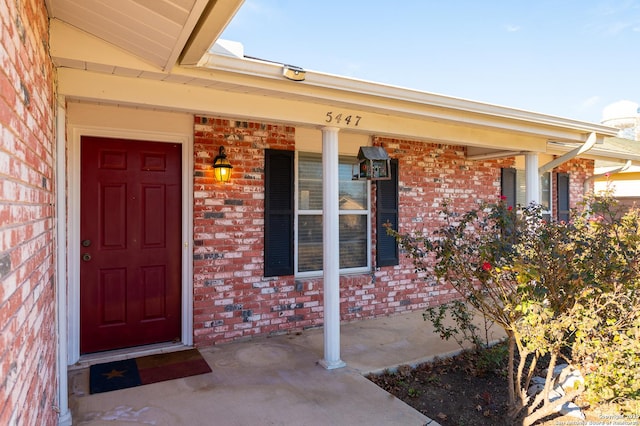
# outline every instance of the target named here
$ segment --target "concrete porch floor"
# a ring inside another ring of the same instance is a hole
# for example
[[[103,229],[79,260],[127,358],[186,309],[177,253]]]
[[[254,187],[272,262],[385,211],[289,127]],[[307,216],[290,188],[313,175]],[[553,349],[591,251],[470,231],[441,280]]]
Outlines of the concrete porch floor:
[[[422,311],[341,324],[341,358],[347,365],[344,369],[326,370],[317,363],[323,356],[323,328],[309,330],[296,334],[263,337],[199,349],[211,368],[211,373],[105,393],[90,395],[88,391],[88,368],[69,371],[70,403],[74,425],[125,425],[140,424],[163,425],[342,425],[366,424],[371,425],[439,425],[367,380],[364,375],[394,368],[404,364],[415,365],[438,356],[454,353],[459,349],[456,343],[443,341],[431,331],[431,325],[423,320]]]

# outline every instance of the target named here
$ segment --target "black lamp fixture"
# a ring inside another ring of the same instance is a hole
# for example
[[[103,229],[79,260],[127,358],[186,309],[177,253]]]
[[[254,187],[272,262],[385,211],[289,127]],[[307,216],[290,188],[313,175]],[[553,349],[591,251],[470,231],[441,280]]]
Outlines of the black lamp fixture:
[[[226,155],[224,146],[220,146],[219,151],[219,155],[216,156],[213,163],[214,173],[216,180],[223,183],[228,182],[230,179],[232,166],[229,162]]]

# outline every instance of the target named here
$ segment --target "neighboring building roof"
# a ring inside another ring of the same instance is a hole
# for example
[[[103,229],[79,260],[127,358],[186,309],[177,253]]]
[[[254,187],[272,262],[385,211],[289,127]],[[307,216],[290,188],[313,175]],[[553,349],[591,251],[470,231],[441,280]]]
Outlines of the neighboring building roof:
[[[640,141],[636,141],[628,139],[616,137],[604,138],[604,142],[601,148],[613,154],[619,154],[621,159],[632,159],[640,162]]]
[[[631,161],[624,170],[628,173],[637,173],[640,169],[640,141],[636,141],[623,138],[614,137],[610,138],[605,138],[603,145],[597,150],[604,153],[601,158],[596,160],[595,169],[595,174],[603,174],[613,169],[621,168],[619,167],[627,161]]]
[[[615,162],[608,158],[607,160],[596,160],[594,173],[595,187],[596,191],[607,189],[612,189],[616,197],[638,197],[640,194],[638,186],[640,179],[640,141],[615,137],[617,138],[605,138],[605,144],[601,149],[609,151],[609,157],[618,155],[621,161]]]

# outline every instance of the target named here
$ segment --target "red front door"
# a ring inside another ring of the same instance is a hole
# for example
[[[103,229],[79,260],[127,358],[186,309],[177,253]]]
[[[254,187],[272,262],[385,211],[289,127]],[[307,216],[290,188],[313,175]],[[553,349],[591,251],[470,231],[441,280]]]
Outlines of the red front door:
[[[168,341],[179,340],[181,335],[181,147],[177,144],[90,137],[81,137],[81,246],[80,275],[81,353],[87,353]]]

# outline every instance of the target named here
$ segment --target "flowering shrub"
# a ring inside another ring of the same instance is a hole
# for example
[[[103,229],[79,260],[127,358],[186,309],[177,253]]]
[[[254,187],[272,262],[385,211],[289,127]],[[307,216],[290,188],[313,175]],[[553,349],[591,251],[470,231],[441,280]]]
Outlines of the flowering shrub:
[[[640,211],[633,209],[622,215],[607,198],[593,200],[588,211],[583,212],[575,219],[576,239],[575,246],[580,254],[578,261],[587,267],[581,269],[581,278],[585,283],[580,289],[580,294],[572,308],[570,322],[566,325],[571,333],[572,358],[583,368],[587,386],[586,399],[593,403],[617,400],[640,400]]]
[[[389,230],[420,270],[432,271],[437,278],[450,284],[474,308],[503,328],[507,336],[509,349],[508,386],[508,402],[512,419],[523,418],[523,424],[528,425],[553,413],[556,408],[583,393],[592,404],[615,399],[638,399],[640,390],[640,219],[636,210],[621,214],[611,196],[590,197],[572,216],[571,222],[546,221],[539,206],[533,205],[515,209],[502,199],[460,215],[445,205],[442,214],[444,225],[431,234],[415,233],[405,236]],[[560,358],[582,372],[586,380],[560,398],[550,402],[553,369]],[[543,355],[550,359],[545,389],[534,398],[526,393],[538,362]]]

